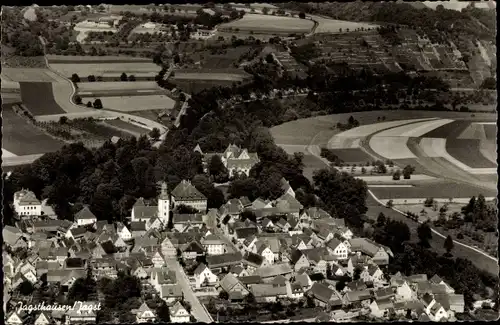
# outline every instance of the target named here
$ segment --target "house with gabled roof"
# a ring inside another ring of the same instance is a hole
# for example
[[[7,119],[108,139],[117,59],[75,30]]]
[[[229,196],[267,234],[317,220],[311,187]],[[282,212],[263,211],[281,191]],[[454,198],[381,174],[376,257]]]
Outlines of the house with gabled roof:
[[[136,238],[141,237],[145,235],[147,231],[146,222],[142,221],[132,221],[130,224],[130,229],[132,236],[132,238]]]
[[[382,271],[377,265],[373,264],[370,264],[364,268],[365,269],[361,271],[360,276],[361,279],[366,282],[370,282],[374,284],[383,282],[384,280],[384,275]]]
[[[155,312],[145,303],[147,302],[143,302],[141,306],[137,309],[136,314],[136,322],[139,323],[151,323],[155,322],[156,318]]]
[[[293,249],[291,252],[290,258],[290,262],[294,267],[294,269],[296,272],[304,268],[308,269],[311,266],[307,257],[302,251],[297,249]]]
[[[256,254],[260,255],[261,256],[266,260],[268,264],[272,265],[275,261],[275,256],[269,245],[266,241],[258,240],[255,245],[256,249]]]
[[[217,283],[218,279],[216,275],[203,263],[200,263],[194,272],[194,276],[196,281],[196,288],[200,288],[205,285],[214,285]]]
[[[185,259],[195,259],[199,256],[203,256],[205,253],[203,246],[197,241],[192,241],[192,242],[186,245],[181,246],[180,250],[181,250],[182,257]]]
[[[135,203],[132,208],[131,213],[131,222],[144,222],[148,223],[152,218],[158,217],[158,206],[152,206],[146,205],[146,204],[143,198],[141,196]]]
[[[243,260],[243,256],[240,251],[235,253],[228,253],[217,255],[210,255],[206,257],[206,261],[208,266],[211,270],[227,268],[231,267],[235,265],[241,265]]]
[[[206,236],[201,239],[201,243],[208,255],[220,255],[224,253],[225,251],[225,241],[221,240],[219,236],[214,234],[209,234],[211,235]]]
[[[242,284],[240,280],[233,275],[231,274],[226,274],[219,282],[218,286],[223,290],[229,294],[231,300],[231,296],[237,297],[235,298],[238,299],[245,296],[249,294],[249,290]]]
[[[250,290],[254,296],[256,301],[261,303],[265,302],[269,303],[270,302],[275,302],[279,298],[285,298],[287,295],[287,291],[286,286],[276,286],[270,283],[262,283],[258,284],[254,284],[250,285]]]
[[[191,228],[195,227],[199,229],[203,226],[203,214],[199,213],[191,214],[182,214],[174,213],[173,216],[172,221],[174,229],[178,231],[179,232],[186,232]]]
[[[242,263],[244,267],[246,267],[248,274],[252,274],[255,270],[262,266],[265,266],[270,264],[266,264],[265,265],[266,261],[263,256],[260,255],[255,253],[250,252],[246,252],[243,258],[243,259]]]
[[[168,303],[172,303],[177,300],[178,300],[183,297],[183,292],[181,287],[177,284],[172,284],[174,285],[162,285],[159,292],[160,294],[160,298],[164,300]]]
[[[295,193],[293,189],[287,180],[283,177],[282,177],[281,181],[280,179],[281,189],[282,189],[284,194],[288,194],[294,197],[295,197]]]
[[[320,283],[314,283],[310,289],[305,294],[312,297],[314,301],[316,306],[323,307],[336,307],[342,305],[342,301],[340,295],[336,292],[324,284]]]
[[[223,153],[210,153],[204,154],[203,158],[203,162],[205,171],[206,171],[211,158],[215,155],[220,156],[221,160],[226,168],[228,169],[229,175],[231,177],[239,173],[243,173],[248,176],[252,167],[260,161],[258,157],[257,153],[250,153],[247,149],[243,149],[238,146],[234,144],[230,144]]]
[[[189,313],[182,305],[178,300],[170,310],[170,321],[173,323],[186,323],[190,322],[190,318],[191,318]]]
[[[75,214],[74,219],[75,223],[79,226],[91,225],[96,223],[97,222],[97,218],[90,210],[88,206],[83,207],[78,213]]]
[[[172,206],[176,207],[180,205],[184,205],[189,206],[203,213],[205,213],[207,209],[207,200],[206,196],[201,193],[190,181],[186,180],[182,180],[174,189],[171,193]]]
[[[24,235],[21,230],[15,227],[7,225],[5,225],[2,231],[4,242],[6,244],[12,248],[14,249],[23,247],[27,247],[28,245]]]
[[[385,249],[381,246],[370,240],[366,238],[354,238],[349,241],[351,245],[351,252],[355,252],[359,254],[363,254],[371,257],[374,262],[379,265],[387,265],[389,262],[389,255]]]
[[[230,273],[239,278],[244,277],[248,277],[249,275],[248,271],[242,266],[240,265],[235,265],[230,268],[228,273]]]
[[[326,243],[326,246],[329,253],[336,257],[338,259],[342,260],[346,260],[348,257],[349,252],[349,248],[341,241],[335,237]]]

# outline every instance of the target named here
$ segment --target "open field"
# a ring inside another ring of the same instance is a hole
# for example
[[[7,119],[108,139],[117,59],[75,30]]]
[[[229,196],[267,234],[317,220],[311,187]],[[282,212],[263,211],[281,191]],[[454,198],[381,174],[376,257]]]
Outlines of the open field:
[[[430,197],[448,200],[450,198],[470,198],[482,194],[486,197],[492,197],[496,196],[496,191],[484,189],[456,182],[434,181],[428,181],[430,182],[415,183],[413,187],[409,188],[372,188],[371,191],[380,199],[399,199],[420,198],[424,199]]]
[[[100,97],[104,109],[110,109],[124,112],[144,110],[161,109],[172,109],[175,105],[175,101],[168,97],[164,95],[154,95],[148,96],[141,95],[137,96],[132,96],[110,97]],[[82,97],[82,102],[86,104],[89,100],[93,102],[96,99],[93,97]]]
[[[362,163],[366,163],[367,161],[371,161],[374,159],[360,148],[348,148],[346,149],[330,149],[330,151],[334,154],[340,159],[346,163],[355,163],[357,164]]]
[[[78,56],[56,55],[47,55],[47,57],[49,64],[72,63],[80,64],[99,63],[126,63],[147,62],[149,63],[153,61],[148,58],[135,57],[123,56]]]
[[[21,97],[23,103],[34,116],[40,115],[61,114],[66,112],[55,102],[53,92],[52,83],[48,82],[20,82],[21,90]]]
[[[117,82],[90,82],[78,83],[78,90],[81,92],[86,92],[86,91],[90,92],[108,90],[152,90],[161,89],[156,82],[152,81],[145,81],[125,82],[119,81]]]
[[[317,22],[318,24],[314,32],[315,34],[322,33],[336,33],[352,31],[363,28],[365,29],[372,28],[376,28],[378,25],[370,23],[356,22],[337,20],[329,18],[319,16],[315,15],[306,15]]]
[[[160,88],[158,89],[153,89],[123,90],[118,89],[114,90],[105,90],[91,91],[93,92],[87,91],[78,91],[77,94],[81,97],[92,97],[96,98],[107,97],[112,97],[135,96],[142,96],[149,95],[147,96],[158,95],[165,95],[166,92]]]
[[[252,31],[255,33],[281,34],[300,33],[307,33],[311,31],[314,25],[312,20],[287,17],[255,14],[247,14],[242,18],[219,26],[219,29],[225,30],[231,27],[234,31],[237,27],[240,31]]]
[[[1,94],[2,104],[8,104],[21,103],[21,97],[19,93],[7,93],[2,91]]]
[[[375,136],[370,139],[369,144],[370,148],[379,155],[387,159],[406,159],[417,158],[408,147],[407,144],[409,137],[389,137]]]
[[[173,82],[180,80],[193,80],[216,81],[230,81],[234,82],[241,81],[245,79],[252,77],[243,73],[198,73],[194,72],[190,73],[186,72],[179,72],[175,71],[175,76],[171,78]]]
[[[446,150],[450,155],[466,165],[472,168],[497,168],[496,164],[492,162],[483,156],[480,151],[480,140],[472,139],[447,139],[446,144]]]
[[[419,119],[447,118],[458,120],[463,119],[483,121],[485,120],[496,121],[496,115],[489,113],[476,113],[474,118],[468,113],[445,111],[406,111],[397,110],[393,111],[376,111],[360,112],[336,114],[306,118],[288,122],[282,124],[271,128],[271,132],[277,144],[292,144],[297,145],[301,144],[308,145],[312,142],[319,145],[325,145],[327,142],[321,143],[316,140],[321,139],[325,139],[341,132],[335,127],[338,122],[342,123],[346,123],[349,117],[352,116],[359,121],[361,126],[369,124],[377,123],[377,118],[384,116],[387,122],[404,120]],[[456,121],[444,126],[446,127],[459,121]],[[370,134],[369,129],[365,133]]]
[[[15,113],[10,105],[2,105],[2,136],[2,148],[18,156],[45,153],[55,151],[61,148],[64,143],[54,139],[26,121]]]
[[[463,139],[478,139],[482,140],[486,139],[491,140],[496,140],[496,136],[497,130],[496,124],[472,123],[456,138]]]
[[[381,211],[388,218],[406,223],[409,227],[411,232],[411,242],[418,242],[417,229],[418,223],[393,210],[380,205],[368,194],[367,203],[368,210],[366,215],[375,221]],[[498,275],[498,262],[495,261],[477,252],[456,244],[452,252],[455,257],[460,258],[468,259],[479,268],[493,275]],[[445,239],[436,235],[434,233],[430,242],[432,250],[440,254],[444,254],[446,251],[444,248],[444,243]]]
[[[119,119],[116,119],[112,120],[108,120],[102,121],[106,124],[128,131],[132,133],[139,134],[145,134],[150,132],[150,130],[143,128],[131,123],[125,122]]]
[[[497,157],[498,159],[497,152],[497,145],[495,142],[491,141],[481,141],[479,150],[484,157],[494,163],[497,163]]]
[[[453,120],[447,119],[437,119],[439,120],[424,121],[416,123],[408,124],[403,125],[386,130],[376,134],[376,136],[385,137],[419,137],[435,129],[447,124],[453,122]]]
[[[461,120],[456,120],[456,121],[449,123],[421,135],[421,137],[426,138],[456,138],[469,127],[471,121]]]
[[[57,76],[51,71],[47,69],[43,68],[2,68],[2,81],[13,82],[53,82],[57,81]]]
[[[14,81],[10,79],[5,78],[2,74],[0,77],[1,81],[1,87],[2,91],[5,89],[9,90],[12,89],[19,89],[20,87],[19,82]]]
[[[392,175],[368,176],[355,176],[360,179],[361,179],[369,184],[377,184],[381,183],[386,184],[412,184],[416,182],[427,181],[432,180],[436,180],[436,178],[428,175],[420,174],[413,174],[410,179],[405,179],[402,177],[398,180],[393,180]]]
[[[110,63],[102,64],[97,62],[95,63],[86,63],[82,64],[68,63],[56,63],[49,66],[68,78],[70,78],[75,73],[79,75],[82,82],[86,81],[88,76],[90,75],[106,77],[119,78],[123,72],[129,75],[134,75],[136,78],[141,77],[150,77],[154,78],[161,69],[160,67],[151,62],[123,63]]]

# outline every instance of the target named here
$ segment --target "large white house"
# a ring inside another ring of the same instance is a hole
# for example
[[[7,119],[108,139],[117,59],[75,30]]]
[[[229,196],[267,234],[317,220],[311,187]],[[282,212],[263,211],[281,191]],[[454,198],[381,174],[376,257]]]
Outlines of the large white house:
[[[14,194],[14,198],[13,202],[14,206],[14,209],[18,215],[22,217],[25,216],[40,216],[42,212],[42,206],[41,202],[37,199],[35,194],[31,191],[23,189],[23,190],[19,191]]]
[[[179,301],[170,309],[170,319],[172,323],[186,323],[190,322],[190,316],[189,312],[185,309]]]
[[[92,213],[88,207],[85,207],[77,213],[75,214],[74,219],[77,224],[77,226],[82,226],[96,224],[97,220],[96,216]]]
[[[192,185],[190,181],[186,180],[182,180],[174,189],[171,194],[172,203],[173,207],[184,205],[189,206],[203,213],[205,213],[207,209],[207,199],[196,187]]]

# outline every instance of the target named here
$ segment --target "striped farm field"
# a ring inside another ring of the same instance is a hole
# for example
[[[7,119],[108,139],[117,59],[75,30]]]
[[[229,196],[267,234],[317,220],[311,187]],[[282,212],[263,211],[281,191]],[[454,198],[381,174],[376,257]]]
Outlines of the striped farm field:
[[[498,131],[496,123],[492,124],[483,124],[483,127],[485,131],[485,135],[488,140],[496,140],[497,138],[497,131]]]
[[[152,62],[151,58],[132,57],[124,56],[76,56],[54,55],[47,55],[47,57],[49,64],[66,63],[78,64],[93,63],[124,63],[147,62]]]
[[[360,148],[348,148],[346,149],[330,149],[330,151],[336,155],[341,160],[346,163],[354,163],[358,164],[361,163],[365,163],[373,160],[373,157],[372,157],[365,152]]]
[[[250,75],[246,75],[241,73],[184,73],[176,72],[174,77],[171,78],[174,83],[177,80],[200,80],[213,81],[211,80],[220,81],[241,81],[247,78],[250,78]]]
[[[496,164],[492,162],[482,155],[480,151],[480,141],[476,139],[447,139],[446,144],[446,150],[449,155],[471,168],[497,168]]]
[[[54,98],[53,89],[52,83],[48,82],[20,82],[21,92],[21,98],[23,103],[34,116],[43,115],[62,114],[66,112],[56,103]]]
[[[13,82],[54,82],[58,80],[58,76],[54,73],[48,69],[42,68],[2,68],[2,81]]]
[[[6,89],[19,89],[20,87],[19,82],[8,79],[6,77],[2,76],[0,76],[1,86],[2,91]]]
[[[150,132],[150,130],[142,127],[140,127],[134,124],[123,121],[119,119],[115,119],[113,120],[107,120],[103,121],[104,123],[129,132],[141,135]]]
[[[489,190],[461,183],[448,181],[430,181],[432,182],[419,183],[415,183],[413,187],[400,188],[378,187],[374,187],[370,188],[377,198],[382,199],[395,199],[418,198],[428,198],[430,197],[438,199],[461,198],[470,198],[482,194],[486,197],[495,197],[497,194],[495,190]]]
[[[104,109],[108,109],[125,112],[145,110],[162,109],[172,109],[175,105],[175,101],[172,99],[164,95],[153,95],[149,96],[139,95],[137,96],[106,97],[100,97]],[[89,101],[93,102],[95,99],[95,97],[82,97],[82,102],[85,103]]]
[[[403,125],[410,124],[413,126],[413,123],[423,121],[435,120],[435,118],[425,118],[423,119],[397,120],[398,121],[385,122],[363,125],[337,134],[338,137],[366,137],[373,134],[387,129],[392,131],[392,129]]]
[[[349,30],[353,31],[362,27],[365,29],[371,28],[375,28],[379,25],[377,25],[370,23],[357,22],[338,20],[314,15],[307,15],[319,24],[314,31],[315,34],[322,33],[336,33]]]
[[[407,144],[409,137],[387,137],[375,136],[370,139],[369,144],[370,148],[376,153],[381,156],[387,159],[406,159],[417,158],[413,152],[408,148]]]
[[[480,141],[480,147],[479,149],[482,155],[487,159],[494,163],[497,163],[497,157],[498,159],[497,152],[497,144],[493,141]]]
[[[401,136],[404,137],[419,137],[433,130],[443,126],[454,121],[450,119],[439,119],[437,120],[424,121],[410,124],[406,124],[401,126],[392,128],[381,132],[374,136],[387,137]]]

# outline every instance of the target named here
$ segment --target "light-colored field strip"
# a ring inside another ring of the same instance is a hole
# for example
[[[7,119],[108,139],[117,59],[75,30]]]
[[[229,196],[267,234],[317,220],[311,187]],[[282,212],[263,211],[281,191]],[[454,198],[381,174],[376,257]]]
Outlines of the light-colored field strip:
[[[369,144],[372,150],[381,156],[387,159],[406,159],[417,158],[411,151],[408,147],[407,144],[409,137],[402,137],[398,136],[394,137],[383,137],[375,136],[370,139]]]
[[[498,123],[494,122],[474,122],[473,124],[489,125],[495,125]]]
[[[279,145],[280,147],[284,149],[286,153],[291,155],[295,153],[295,152],[308,153],[306,145]]]
[[[146,90],[161,89],[156,82],[152,81],[146,81],[124,82],[120,81],[116,82],[112,81],[113,82],[82,82],[78,84],[79,93],[87,92],[91,93],[95,91],[116,90]]]
[[[423,204],[427,198],[396,198],[398,199],[379,199],[379,200],[383,205],[387,204],[388,201],[391,200],[394,205],[404,205]],[[470,197],[466,198],[453,198],[451,202],[449,198],[434,198],[435,201],[439,203],[454,203],[466,204],[470,201]],[[497,197],[485,197],[486,202],[487,201],[492,201]]]
[[[2,68],[2,76],[7,82],[11,81],[16,82],[55,82],[58,76],[48,69],[42,68]]]
[[[172,79],[175,80],[186,80],[184,79],[191,80],[224,80],[229,81],[242,80],[249,77],[248,75],[231,73],[176,73]]]
[[[413,185],[409,184],[384,184],[374,185],[370,184],[367,186],[374,188],[409,188],[414,187]]]
[[[158,109],[172,109],[175,105],[175,101],[168,97],[163,95],[151,95],[147,96],[130,96],[108,97],[100,97],[104,109],[109,109],[126,112],[135,111]],[[87,103],[89,101],[93,102],[96,98],[88,97],[83,97],[82,100],[83,103]]]
[[[446,124],[453,122],[453,120],[447,119],[438,119],[440,120],[425,121],[412,124],[404,125],[397,127],[392,128],[382,132],[375,135],[377,137],[393,137],[397,136],[410,137],[418,137]]]
[[[2,74],[2,76],[0,76],[1,82],[1,89],[19,89],[20,87],[20,86],[19,82],[13,81],[9,79],[5,78]]]
[[[48,62],[55,61],[67,61],[67,63],[78,63],[78,61],[93,61],[98,62],[115,60],[119,62],[124,60],[128,61],[147,62],[151,62],[151,59],[147,58],[134,57],[126,56],[79,56],[57,55],[47,55]]]
[[[487,159],[496,164],[497,162],[497,145],[492,141],[481,141],[480,144],[480,151],[483,156]]]
[[[342,137],[365,137],[377,132],[388,129],[400,126],[406,124],[414,122],[434,120],[438,118],[423,118],[421,119],[414,119],[385,122],[363,125],[340,133],[335,136]]]
[[[362,179],[364,181],[368,183],[388,182],[393,183],[411,182],[414,181],[422,181],[435,180],[435,177],[423,174],[417,174],[415,175],[411,175],[411,178],[407,180],[402,177],[401,178],[400,180],[394,180],[393,181],[392,176],[388,175],[376,176],[368,175],[370,176],[357,176],[356,178]]]
[[[119,76],[124,72],[128,75],[143,76],[156,75],[161,69],[160,67],[151,62],[123,63],[107,63],[103,64],[97,63],[73,64],[75,63],[58,63],[50,64],[51,68],[57,71],[67,77],[71,77],[73,73],[79,74],[80,79],[87,78],[88,75],[103,76]]]
[[[242,18],[229,23],[220,25],[219,29],[224,28],[238,28],[243,31],[246,30],[251,30],[255,32],[262,31],[274,31],[278,32],[280,31],[292,33],[295,32],[310,32],[314,25],[312,20],[270,15],[251,14],[247,14]]]
[[[371,28],[375,28],[379,25],[369,23],[355,22],[339,20],[325,18],[318,16],[314,15],[306,15],[319,23],[317,27],[316,26],[315,34],[320,33],[337,33],[341,31],[341,30],[345,32],[348,30],[354,31],[356,29],[362,27],[366,29]]]
[[[483,124],[476,123],[472,123],[456,138],[461,139],[486,139],[486,135],[485,131],[484,126]]]
[[[2,148],[2,157],[3,159],[11,157],[15,157],[18,155],[14,155],[16,154],[10,152],[5,149]]]
[[[474,174],[495,174],[498,170],[495,168],[472,168],[453,157],[447,152],[446,147],[446,139],[434,138],[424,138],[419,144],[423,151],[426,156],[431,157],[441,157],[445,159],[459,168],[469,173]]]

